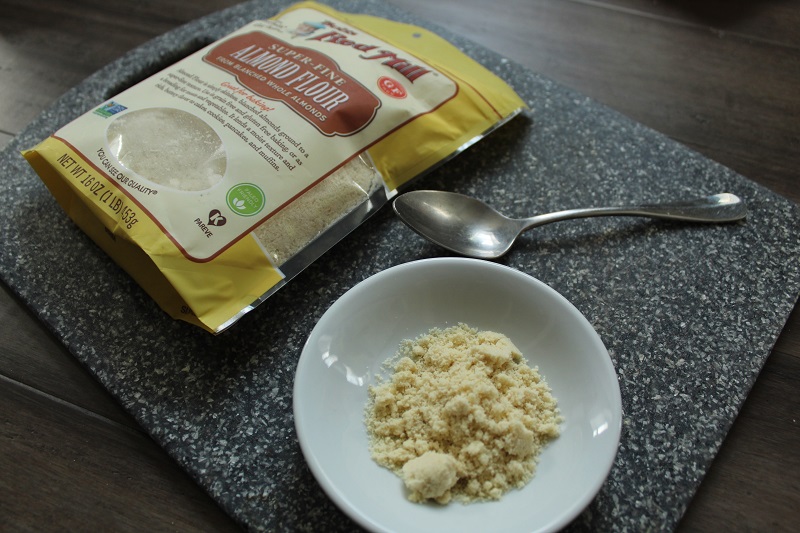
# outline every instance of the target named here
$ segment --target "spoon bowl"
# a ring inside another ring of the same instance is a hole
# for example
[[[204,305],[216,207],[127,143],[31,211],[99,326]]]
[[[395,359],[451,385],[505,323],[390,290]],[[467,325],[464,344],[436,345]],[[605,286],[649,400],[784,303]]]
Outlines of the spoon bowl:
[[[736,221],[746,217],[747,209],[741,199],[731,193],[721,193],[692,200],[672,203],[576,209],[567,210],[525,218],[509,218],[478,199],[448,191],[420,190],[402,194],[393,202],[393,208],[402,221],[421,236],[438,245],[464,256],[485,259],[499,258],[510,250],[518,236],[524,231],[549,223],[570,219],[601,216],[636,216],[701,223],[720,223]]]

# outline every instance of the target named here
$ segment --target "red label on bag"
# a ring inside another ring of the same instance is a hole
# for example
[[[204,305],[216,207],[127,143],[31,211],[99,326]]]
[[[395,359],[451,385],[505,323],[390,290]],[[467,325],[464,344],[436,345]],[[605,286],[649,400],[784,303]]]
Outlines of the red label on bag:
[[[210,50],[203,58],[206,62],[233,74],[241,84],[264,98],[285,103],[300,116],[326,135],[348,136],[358,132],[372,121],[381,105],[380,100],[359,82],[341,70],[333,59],[314,50],[295,46],[260,32],[252,32],[225,40]]]

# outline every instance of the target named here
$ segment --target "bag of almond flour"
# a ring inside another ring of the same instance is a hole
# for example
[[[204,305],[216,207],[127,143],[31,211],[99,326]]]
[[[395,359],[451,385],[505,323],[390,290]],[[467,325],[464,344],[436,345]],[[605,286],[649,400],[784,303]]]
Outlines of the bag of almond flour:
[[[23,153],[68,215],[172,316],[216,333],[224,330],[274,292],[388,201],[402,185],[437,165],[518,113],[525,105],[505,83],[436,35],[423,29],[371,16],[341,13],[320,4],[303,1],[272,18],[251,23],[106,101]]]

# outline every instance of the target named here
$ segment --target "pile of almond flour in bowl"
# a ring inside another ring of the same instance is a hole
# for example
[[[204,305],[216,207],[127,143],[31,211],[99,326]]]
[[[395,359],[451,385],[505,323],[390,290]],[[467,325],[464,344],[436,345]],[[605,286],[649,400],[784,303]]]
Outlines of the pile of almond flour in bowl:
[[[412,502],[435,501],[443,505],[453,500],[467,503],[484,500],[496,500],[512,489],[523,488],[534,476],[539,454],[548,443],[559,436],[560,414],[551,390],[536,368],[530,367],[511,340],[499,333],[474,329],[464,324],[443,329],[433,329],[416,339],[403,341],[397,354],[387,364],[393,372],[389,379],[370,387],[366,419],[372,459],[402,477]]]

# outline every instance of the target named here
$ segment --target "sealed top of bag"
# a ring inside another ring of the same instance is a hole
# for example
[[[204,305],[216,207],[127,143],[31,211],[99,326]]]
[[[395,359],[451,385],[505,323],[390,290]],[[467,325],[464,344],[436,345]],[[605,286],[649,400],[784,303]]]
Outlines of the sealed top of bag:
[[[217,333],[263,300],[381,206],[402,185],[455,154],[525,107],[516,94],[502,81],[442,39],[421,28],[364,15],[345,14],[311,1],[294,5],[272,19],[253,22],[102,103],[24,154],[71,217],[172,315]]]

